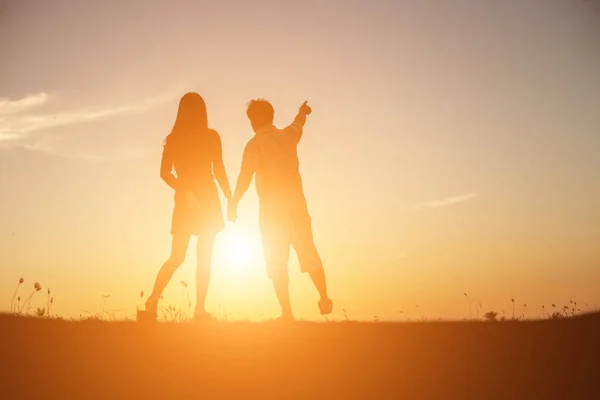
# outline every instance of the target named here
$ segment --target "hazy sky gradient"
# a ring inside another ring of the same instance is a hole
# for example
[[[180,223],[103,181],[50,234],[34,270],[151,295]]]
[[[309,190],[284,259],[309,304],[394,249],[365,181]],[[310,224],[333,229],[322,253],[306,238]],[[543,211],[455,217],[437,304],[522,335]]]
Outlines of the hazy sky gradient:
[[[279,127],[290,122],[304,99],[314,107],[298,152],[317,243],[325,263],[338,314],[345,308],[350,318],[403,318],[399,311],[406,308],[412,316],[467,317],[468,311],[463,292],[486,309],[511,309],[510,297],[528,305],[528,316],[539,316],[542,303],[586,302],[600,305],[600,179],[600,18],[583,2],[554,0],[458,1],[152,1],[96,2],[9,0],[0,22],[0,309],[7,310],[18,277],[52,288],[57,312],[67,315],[101,311],[103,294],[111,294],[109,308],[119,310],[118,316],[132,315],[141,288],[149,292],[159,266],[168,255],[173,192],[158,177],[162,141],[172,126],[179,97],[187,91],[198,91],[207,101],[210,123],[222,136],[226,167],[231,181],[237,177],[243,148],[252,133],[244,111],[247,100],[264,96],[273,102]],[[252,192],[240,207],[240,221],[219,236],[207,307],[242,318],[275,316],[277,305],[261,262],[256,196]],[[293,301],[299,317],[316,318],[316,297],[307,277],[298,272],[295,257],[291,267]],[[193,251],[165,294],[171,303],[181,304],[181,279],[194,283]],[[255,257],[246,265],[231,263],[226,244],[251,247]]]

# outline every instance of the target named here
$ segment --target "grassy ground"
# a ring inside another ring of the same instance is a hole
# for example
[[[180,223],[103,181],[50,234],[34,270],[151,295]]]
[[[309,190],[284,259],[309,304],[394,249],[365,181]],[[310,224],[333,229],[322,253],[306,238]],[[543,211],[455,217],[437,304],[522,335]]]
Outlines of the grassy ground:
[[[129,399],[146,398],[306,398],[501,399],[600,399],[600,313],[561,320],[496,322],[368,323],[256,323],[160,324],[145,326],[134,322],[68,321],[0,315],[0,358],[1,368],[0,399],[35,398],[125,398]]]

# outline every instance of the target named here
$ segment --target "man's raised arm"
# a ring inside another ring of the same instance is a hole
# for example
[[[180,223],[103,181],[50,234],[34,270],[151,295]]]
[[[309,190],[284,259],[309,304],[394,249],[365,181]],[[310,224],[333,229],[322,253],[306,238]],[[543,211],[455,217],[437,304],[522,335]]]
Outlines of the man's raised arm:
[[[306,117],[312,112],[311,108],[307,104],[306,100],[301,106],[297,115],[291,125],[290,125],[284,130],[287,132],[293,137],[296,142],[299,142],[302,136],[303,132],[303,128],[306,122]]]

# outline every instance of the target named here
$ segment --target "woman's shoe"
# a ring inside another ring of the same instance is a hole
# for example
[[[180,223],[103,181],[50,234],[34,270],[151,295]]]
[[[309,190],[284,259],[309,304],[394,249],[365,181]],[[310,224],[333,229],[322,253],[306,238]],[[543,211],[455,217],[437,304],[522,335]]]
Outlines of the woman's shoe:
[[[293,315],[291,314],[284,314],[286,315],[282,315],[274,320],[276,322],[295,322],[295,319]]]
[[[209,322],[215,322],[217,321],[215,317],[211,314],[205,311],[195,313],[194,318],[194,322],[200,322],[198,323]]]
[[[155,322],[157,321],[157,313],[156,311],[146,310],[142,310],[138,309],[137,312],[137,321],[142,323]]]

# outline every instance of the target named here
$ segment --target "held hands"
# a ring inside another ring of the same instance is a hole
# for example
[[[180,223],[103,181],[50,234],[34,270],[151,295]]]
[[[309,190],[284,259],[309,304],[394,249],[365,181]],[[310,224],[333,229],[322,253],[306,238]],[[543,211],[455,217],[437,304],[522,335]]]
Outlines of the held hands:
[[[309,106],[308,105],[306,100],[301,106],[299,110],[299,114],[310,115],[312,111],[311,107]]]
[[[227,217],[230,222],[235,222],[237,219],[237,204],[231,200],[229,200],[228,204],[227,213]]]

